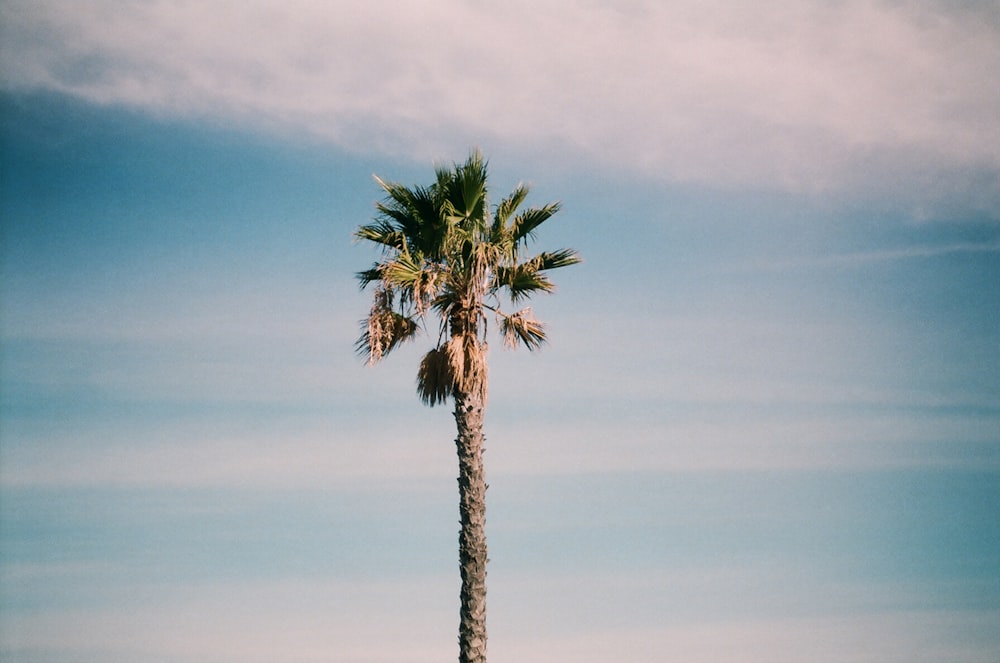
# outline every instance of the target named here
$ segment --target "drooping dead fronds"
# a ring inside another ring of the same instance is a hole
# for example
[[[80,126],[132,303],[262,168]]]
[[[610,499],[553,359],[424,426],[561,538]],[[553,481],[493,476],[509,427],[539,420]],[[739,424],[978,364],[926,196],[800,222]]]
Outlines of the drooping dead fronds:
[[[487,344],[474,335],[466,334],[452,337],[447,344],[447,351],[456,387],[465,393],[477,393],[485,399],[487,388]]]
[[[535,319],[530,306],[515,313],[500,316],[500,327],[505,347],[516,348],[519,343],[523,343],[529,350],[537,349],[545,342],[546,336],[543,323]]]
[[[420,364],[417,377],[417,391],[419,396],[424,403],[431,406],[445,402],[452,393],[454,386],[454,376],[449,354],[446,348],[434,348],[425,355]]]
[[[393,310],[393,292],[381,287],[376,290],[373,304],[368,318],[363,324],[363,333],[357,344],[358,352],[367,356],[368,365],[376,363],[385,355],[402,342],[411,339],[416,333],[418,328],[416,321]]]

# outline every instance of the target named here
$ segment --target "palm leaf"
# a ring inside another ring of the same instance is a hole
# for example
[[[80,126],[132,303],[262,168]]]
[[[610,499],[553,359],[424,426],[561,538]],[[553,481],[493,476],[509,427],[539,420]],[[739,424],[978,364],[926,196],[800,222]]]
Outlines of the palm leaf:
[[[379,287],[376,291],[373,304],[368,317],[362,324],[362,335],[356,343],[356,350],[367,358],[368,364],[374,364],[404,341],[412,339],[418,331],[417,320],[393,310],[394,295],[393,290]]]
[[[487,191],[486,185],[487,175],[486,164],[480,151],[475,149],[470,155],[466,162],[455,169],[456,178],[454,182],[455,186],[449,199],[454,203],[457,211],[464,217],[466,221],[474,225],[481,225],[486,221]]]
[[[454,378],[447,350],[440,348],[434,348],[425,355],[420,364],[417,376],[417,392],[422,401],[429,406],[444,403],[452,393],[454,386]]]
[[[390,249],[405,250],[406,246],[406,237],[404,233],[399,230],[386,220],[380,219],[374,223],[365,225],[358,228],[354,235],[355,239],[370,241]]]
[[[403,342],[412,339],[416,334],[419,328],[415,320],[395,312],[388,312],[379,317],[371,316],[362,322],[362,335],[355,344],[356,350],[359,354],[366,357],[368,365],[375,364]]]
[[[385,263],[382,269],[382,279],[392,287],[411,291],[417,289],[417,285],[423,278],[424,266],[421,261],[415,258],[408,253],[404,253]]]
[[[513,214],[524,201],[528,195],[530,190],[525,184],[519,184],[510,194],[498,203],[495,213],[494,224],[494,228],[506,228]]]
[[[557,202],[540,207],[531,208],[522,212],[513,218],[511,225],[511,231],[512,239],[515,244],[524,242],[534,237],[534,231],[543,223],[553,216],[561,208],[561,204]]]
[[[537,292],[552,292],[555,288],[554,284],[544,275],[540,273],[539,268],[531,262],[527,262],[511,268],[499,268],[496,273],[496,280],[499,286],[506,288],[511,300],[515,303],[532,295]]]
[[[382,280],[382,272],[383,266],[377,263],[370,269],[355,273],[360,282],[360,286],[362,290],[372,283],[377,282]]]
[[[532,262],[536,263],[539,271],[549,270],[573,265],[582,262],[582,258],[576,250],[572,249],[563,249],[551,252],[542,252],[532,259]]]
[[[517,312],[502,317],[500,323],[501,332],[503,336],[505,347],[516,348],[518,344],[522,344],[530,350],[538,349],[545,341],[546,337],[543,324],[535,319],[530,308],[526,308]]]
[[[436,190],[432,187],[416,187],[410,188],[394,182],[387,182],[375,176],[376,180],[388,195],[384,201],[376,204],[379,220],[405,238],[405,246],[411,250],[434,256],[439,256],[441,242],[445,232],[438,213],[439,207]],[[397,242],[395,248],[403,249]]]

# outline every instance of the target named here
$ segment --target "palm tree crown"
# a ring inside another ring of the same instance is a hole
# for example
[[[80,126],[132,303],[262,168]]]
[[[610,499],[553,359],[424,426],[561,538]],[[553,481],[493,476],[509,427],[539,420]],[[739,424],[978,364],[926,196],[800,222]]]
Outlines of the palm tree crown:
[[[418,374],[418,394],[427,405],[442,403],[457,389],[466,392],[486,390],[486,335],[489,312],[496,317],[505,346],[514,347],[521,344],[533,350],[546,340],[544,325],[535,319],[529,306],[509,313],[503,310],[504,299],[516,307],[535,293],[555,290],[547,271],[581,262],[578,253],[570,248],[525,256],[527,246],[539,226],[560,210],[559,202],[519,210],[530,190],[521,184],[491,210],[487,194],[487,165],[479,151],[473,151],[465,163],[436,169],[436,181],[428,187],[409,187],[375,178],[388,196],[376,206],[378,213],[373,222],[357,229],[355,239],[371,241],[383,247],[383,259],[358,275],[363,288],[375,283],[374,302],[356,347],[372,364],[417,333],[429,311],[435,312],[439,324],[436,345],[423,357]]]

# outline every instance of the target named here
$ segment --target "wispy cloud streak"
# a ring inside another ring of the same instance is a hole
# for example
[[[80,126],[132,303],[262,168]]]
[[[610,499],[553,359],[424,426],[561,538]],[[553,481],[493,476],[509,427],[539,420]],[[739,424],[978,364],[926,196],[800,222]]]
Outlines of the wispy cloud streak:
[[[958,242],[939,245],[914,246],[818,256],[799,259],[769,260],[760,260],[745,268],[755,271],[781,271],[805,268],[843,267],[850,268],[886,262],[914,260],[964,254],[1000,254],[1000,242]]]

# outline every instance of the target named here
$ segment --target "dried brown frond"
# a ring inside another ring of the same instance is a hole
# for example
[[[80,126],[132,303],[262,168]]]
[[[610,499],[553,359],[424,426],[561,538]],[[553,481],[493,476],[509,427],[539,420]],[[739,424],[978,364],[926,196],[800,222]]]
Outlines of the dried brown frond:
[[[441,284],[441,273],[438,269],[425,269],[421,273],[420,277],[414,285],[413,296],[415,305],[418,313],[423,314],[438,295]]]
[[[479,339],[475,334],[463,334],[452,337],[447,345],[447,352],[456,387],[464,392],[479,394],[485,401],[487,384],[487,344]]]
[[[531,308],[527,307],[515,313],[503,316],[500,321],[501,332],[503,336],[505,347],[516,348],[519,343],[523,343],[529,350],[537,349],[545,342],[546,337],[543,323],[534,318]]]
[[[411,338],[416,334],[418,327],[414,320],[398,313],[392,309],[393,299],[393,291],[380,287],[374,292],[374,301],[361,338],[358,343],[358,350],[368,356],[368,364],[375,364],[386,354],[396,347],[400,343]]]
[[[428,352],[421,361],[418,371],[417,380],[417,388],[418,394],[423,402],[430,406],[445,402],[452,393],[454,386],[454,378],[448,352],[445,348],[435,348]]]

